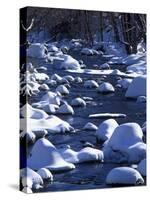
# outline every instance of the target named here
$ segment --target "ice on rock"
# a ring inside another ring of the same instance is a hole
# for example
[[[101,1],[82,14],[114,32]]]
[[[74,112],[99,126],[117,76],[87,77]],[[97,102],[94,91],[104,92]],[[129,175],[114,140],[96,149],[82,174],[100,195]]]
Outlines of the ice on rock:
[[[144,181],[142,177],[138,171],[132,168],[128,167],[118,167],[113,169],[108,173],[108,174],[106,178],[106,184],[111,185],[140,185],[144,183]]]
[[[60,85],[56,88],[56,92],[58,92],[63,95],[68,95],[69,93],[69,91],[65,85]]]
[[[146,176],[146,159],[143,159],[138,165],[137,169],[142,176]]]
[[[60,68],[61,69],[69,69],[76,70],[80,69],[80,65],[78,61],[69,55],[63,55],[64,61],[61,63]]]
[[[106,93],[115,92],[115,90],[113,86],[111,86],[113,85],[107,82],[104,82],[98,87],[97,91],[101,93]]]
[[[35,108],[34,108],[30,105],[27,103],[21,108],[20,113],[21,113],[21,117],[25,118],[40,119],[46,118],[50,116],[45,112],[42,110]]]
[[[106,144],[103,149],[105,161],[107,162],[120,163],[131,163],[135,164],[140,162],[140,161],[146,157],[146,146],[142,139],[143,135],[142,129],[140,127],[137,123],[126,123],[116,127],[112,135]]]
[[[43,180],[47,180],[47,179],[51,181],[53,181],[53,176],[51,172],[47,169],[46,168],[42,168],[38,170],[37,173],[41,176]]]
[[[126,92],[125,97],[128,98],[137,98],[139,96],[146,96],[146,77],[144,74],[143,76],[139,76],[133,79],[132,83],[130,84],[127,91]]]
[[[63,157],[67,162],[74,163],[74,164],[79,163],[89,162],[96,161],[102,162],[104,158],[103,153],[101,150],[95,149],[90,147],[86,147],[84,148],[79,151],[75,151],[70,148],[59,149],[59,151]]]
[[[132,79],[129,79],[125,78],[117,81],[118,83],[119,84],[120,84],[123,89],[127,89],[132,82]]]
[[[118,128],[118,123],[113,119],[109,119],[104,121],[99,125],[99,126],[96,132],[96,136],[98,140],[104,142],[109,139],[111,138],[109,137],[111,137],[113,133],[116,128],[117,126]]]
[[[71,101],[71,105],[75,107],[81,107],[79,106],[83,107],[86,106],[86,102],[81,98],[77,97],[79,98],[76,98]]]
[[[27,49],[27,54],[29,57],[40,58],[45,58],[47,53],[47,49],[45,45],[43,44],[38,43],[34,43],[30,45],[28,51]]]
[[[22,185],[25,187],[28,187],[32,189],[38,189],[42,187],[43,187],[43,180],[39,174],[30,168],[28,167],[26,168],[24,168],[20,170],[20,176],[22,181]]]
[[[83,128],[83,130],[96,131],[98,128],[96,125],[90,122],[88,122]]]
[[[51,142],[44,138],[40,139],[34,144],[34,145],[31,152],[31,157],[28,158],[27,163],[28,161],[28,166],[32,168],[33,169],[38,170],[41,168],[45,168],[51,171],[65,171],[70,170],[75,168],[75,166],[73,164],[66,161],[63,158],[59,152],[56,148]]]
[[[57,113],[62,114],[69,114],[73,115],[74,114],[74,110],[73,109],[70,105],[66,103],[66,104],[61,105],[57,111]]]
[[[99,87],[98,83],[94,80],[87,80],[86,82],[85,80],[84,87],[87,88],[98,88]]]

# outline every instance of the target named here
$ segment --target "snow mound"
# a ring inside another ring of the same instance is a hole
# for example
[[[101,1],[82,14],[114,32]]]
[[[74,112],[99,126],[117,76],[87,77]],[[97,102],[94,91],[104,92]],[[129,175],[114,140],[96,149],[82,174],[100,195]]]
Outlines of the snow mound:
[[[94,131],[98,129],[98,127],[94,124],[90,122],[89,122],[83,127],[83,131],[84,130]]]
[[[21,117],[25,118],[40,119],[46,118],[50,116],[45,112],[42,110],[35,108],[34,108],[30,105],[27,103],[21,108],[20,113],[21,113]]]
[[[62,114],[69,114],[73,115],[74,113],[74,111],[72,107],[68,104],[64,104],[62,105],[61,105],[57,111],[57,113]]]
[[[28,158],[27,163],[28,161],[28,166],[32,168],[33,169],[38,170],[43,167],[52,171],[64,171],[74,169],[75,167],[73,164],[66,162],[58,151],[55,147],[51,142],[44,138],[40,139],[34,144],[34,145],[31,152],[32,156]]]
[[[44,47],[44,44],[36,43],[34,43],[30,45],[28,50],[27,51],[27,56],[35,58],[45,58],[48,51],[45,45]]]
[[[38,170],[37,173],[41,176],[43,180],[47,180],[48,178],[49,181],[53,181],[53,176],[51,172],[47,169],[46,168],[42,168]]]
[[[113,133],[116,128],[117,126],[118,128],[118,123],[113,119],[109,119],[104,121],[99,125],[97,132],[96,130],[96,135],[97,139],[104,142],[105,141],[109,139],[111,138],[109,137],[111,137]]]
[[[137,169],[142,176],[146,176],[146,159],[143,159],[139,164],[137,168]]]
[[[65,70],[69,69],[76,70],[80,69],[80,65],[78,61],[70,56],[68,55],[64,55],[64,61],[61,63],[60,68],[61,69],[67,69]]]
[[[103,156],[103,152],[100,150],[89,147],[86,147],[84,148],[79,151],[78,152],[71,149],[72,148],[67,148],[61,149],[59,150],[64,159],[68,162],[76,164],[74,163],[81,163],[94,161],[98,161],[102,162],[104,157]]]
[[[94,80],[87,80],[86,82],[85,80],[84,87],[87,88],[98,88],[99,87],[98,83]]]
[[[130,98],[137,98],[139,96],[146,96],[146,77],[144,74],[143,76],[139,76],[133,79],[132,83],[130,84],[127,91],[126,92],[125,97]]]
[[[43,187],[43,180],[40,175],[30,168],[26,167],[28,168],[24,168],[20,170],[20,176],[22,181],[22,185],[25,187],[28,187],[32,189],[32,188],[34,189],[38,189],[42,187]]]
[[[77,97],[79,98],[76,98],[71,101],[71,105],[75,107],[81,107],[79,106],[83,107],[86,106],[86,102],[81,98]]]
[[[113,85],[107,82],[105,82],[103,83],[98,87],[97,91],[101,93],[108,93],[116,91],[115,90],[113,86],[111,86]]]
[[[144,181],[142,177],[138,171],[132,168],[128,167],[118,167],[113,169],[108,173],[108,174],[106,178],[106,184],[113,185],[139,185],[144,183]]]
[[[146,157],[146,147],[145,142],[144,144],[142,140],[143,134],[142,130],[140,127],[137,123],[126,123],[117,127],[114,131],[111,137],[106,144],[103,149],[105,161],[107,162],[122,163],[138,163],[143,159]]]

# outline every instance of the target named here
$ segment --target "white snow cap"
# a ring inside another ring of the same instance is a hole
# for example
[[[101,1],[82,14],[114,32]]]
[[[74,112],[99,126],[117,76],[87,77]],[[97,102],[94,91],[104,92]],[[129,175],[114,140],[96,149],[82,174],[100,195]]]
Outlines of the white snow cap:
[[[127,91],[125,95],[125,97],[130,98],[137,98],[139,96],[146,96],[146,77],[144,74],[143,76],[139,76],[133,79],[132,83],[130,84]]]
[[[38,170],[37,173],[41,176],[43,180],[48,179],[51,181],[53,181],[53,176],[51,172],[47,169],[46,168],[42,168]]]
[[[83,130],[85,130],[94,131],[98,129],[98,127],[94,124],[90,122],[89,122],[86,124],[85,125],[83,128]]]
[[[144,183],[144,181],[142,177],[138,171],[132,168],[128,167],[118,167],[113,169],[112,169],[108,174],[106,178],[106,184],[115,185],[117,184],[122,185],[139,185]]]
[[[113,86],[111,86],[113,85],[107,82],[103,82],[98,88],[97,91],[103,93],[107,93],[116,91],[115,90]]]
[[[126,162],[135,164],[140,162],[140,161],[146,157],[146,144],[142,142],[143,133],[141,127],[136,123],[126,123],[117,127],[114,131],[111,137],[106,144],[103,149],[105,161],[110,162],[118,163],[122,163]]]
[[[76,107],[81,106],[86,106],[86,102],[81,98],[78,97],[76,98],[71,101],[71,105],[74,106],[78,106]]]
[[[28,158],[27,163],[28,161],[28,166],[32,168],[33,169],[38,170],[43,167],[52,171],[61,171],[74,169],[76,167],[72,164],[67,162],[63,159],[61,155],[56,148],[51,142],[44,138],[37,140],[32,149],[31,154],[32,154],[31,157]]]
[[[109,119],[104,121],[99,125],[97,132],[96,130],[96,135],[97,139],[104,142],[105,141],[109,139],[111,138],[109,137],[111,137],[113,133],[116,128],[117,126],[118,128],[118,123],[113,119]]]
[[[84,87],[89,88],[95,88],[99,87],[98,83],[94,80],[87,80],[86,82],[85,80]]]

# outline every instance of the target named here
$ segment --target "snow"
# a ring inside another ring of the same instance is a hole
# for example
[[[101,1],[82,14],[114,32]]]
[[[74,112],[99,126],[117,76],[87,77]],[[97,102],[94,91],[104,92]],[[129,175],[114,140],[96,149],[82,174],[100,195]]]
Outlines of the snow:
[[[34,143],[36,139],[36,135],[31,131],[27,132],[26,131],[22,131],[20,134],[20,139],[22,139],[20,140],[25,139],[26,142],[29,143]]]
[[[38,43],[34,43],[30,45],[29,48],[28,50],[27,48],[27,56],[35,58],[45,58],[46,56],[47,48],[43,45],[45,44]]]
[[[94,161],[98,161],[102,162],[103,160],[103,152],[100,150],[89,147],[86,147],[84,148],[79,151],[75,151],[70,148],[59,149],[59,151],[65,160],[68,162],[76,164],[77,163],[81,163]]]
[[[145,59],[146,54],[132,54],[128,56],[123,59],[123,64],[128,65],[136,64],[137,63],[142,60],[146,60]]]
[[[97,91],[101,93],[105,93],[114,92],[115,90],[113,86],[111,86],[113,85],[107,82],[103,82],[98,88]]]
[[[98,83],[94,80],[88,80],[84,82],[84,87],[87,88],[98,88],[99,87]]]
[[[29,194],[33,193],[31,189],[32,188],[26,187],[25,186],[22,190],[22,192]]]
[[[144,96],[138,96],[137,101],[135,102],[140,103],[146,103],[146,97]]]
[[[56,88],[56,92],[58,92],[63,95],[68,95],[69,94],[69,90],[67,89],[65,85],[60,85]]]
[[[46,84],[42,84],[40,87],[40,89],[46,91],[50,90],[49,86]]]
[[[142,140],[143,134],[142,130],[140,127],[137,123],[126,123],[117,127],[114,131],[112,135],[106,144],[103,149],[105,161],[107,162],[122,163],[134,163],[134,164],[138,163],[143,159],[145,158],[146,154],[146,147],[145,142],[144,144]]]
[[[99,55],[99,52],[94,49],[87,48],[83,48],[81,51],[81,54],[84,55],[90,56],[95,55]]]
[[[93,114],[89,115],[89,118],[121,118],[119,117],[123,118],[126,117],[126,114],[118,113],[100,113],[96,114]]]
[[[138,61],[138,63],[134,64],[128,66],[126,70],[128,71],[132,71],[139,74],[146,74],[146,61]]]
[[[98,128],[96,125],[90,122],[89,121],[86,125],[85,123],[85,127],[84,125],[83,130],[86,130],[89,131],[87,130],[92,131],[96,131]]]
[[[61,69],[67,69],[65,70],[69,69],[76,70],[80,69],[80,65],[78,61],[69,55],[63,55],[64,61],[61,63],[60,68]]]
[[[20,129],[24,131],[34,131],[32,132],[39,131],[39,132],[42,131],[47,130],[49,134],[56,133],[61,133],[70,132],[74,131],[73,127],[70,126],[69,123],[68,123],[53,115],[50,115],[49,117],[45,119],[46,118],[38,119],[39,120],[30,118],[24,119],[26,118],[20,119]],[[26,123],[28,123],[28,126],[26,126]]]
[[[70,75],[67,75],[62,78],[64,78],[70,82],[74,82],[74,77]]]
[[[132,79],[129,79],[125,78],[117,81],[118,83],[119,84],[120,84],[123,89],[127,89],[132,82]]]
[[[75,77],[74,81],[77,83],[82,83],[83,81],[81,77]]]
[[[49,79],[49,76],[47,74],[43,73],[33,73],[33,78],[34,76],[35,80],[40,81],[44,81]]]
[[[126,92],[125,97],[130,98],[137,98],[139,96],[146,96],[146,77],[144,74],[143,76],[139,76],[135,78],[134,78],[132,82],[128,88],[128,90]]]
[[[55,93],[50,91],[46,93],[41,99],[41,104],[43,100],[44,101],[45,101],[49,104],[61,105],[60,104],[61,96],[57,93]]]
[[[108,174],[106,178],[106,184],[113,185],[117,185],[115,184],[122,185],[139,185],[144,183],[144,180],[138,171],[132,168],[128,167],[118,167],[113,169],[108,173]]]
[[[104,121],[99,125],[97,132],[96,130],[96,135],[97,139],[104,142],[105,141],[109,139],[110,139],[110,138],[112,135],[114,131],[118,125],[118,123],[113,119],[109,119]]]
[[[53,181],[53,175],[52,174],[48,169],[44,168],[40,168],[37,172],[42,178],[44,180],[48,179],[49,181]]]
[[[59,152],[51,142],[44,138],[40,139],[34,144],[34,145],[31,152],[31,157],[28,158],[27,163],[28,161],[28,166],[32,168],[33,169],[38,170],[43,167],[52,171],[64,171],[74,169],[75,167],[74,165],[65,161]]]
[[[100,65],[100,69],[110,69],[110,65],[107,63],[103,63],[105,64]]]
[[[46,118],[50,116],[45,112],[42,110],[35,108],[34,108],[30,105],[27,103],[21,108],[20,113],[21,113],[21,117],[25,118],[40,119]]]
[[[81,107],[79,106],[84,107],[86,106],[86,102],[81,98],[78,97],[76,98],[71,101],[71,105],[75,107]]]
[[[34,189],[38,189],[42,187],[43,187],[43,180],[40,175],[30,168],[28,167],[26,168],[24,168],[20,170],[20,176],[22,180],[22,183],[24,187],[26,186],[32,189],[32,188]]]
[[[54,81],[60,82],[62,79],[62,77],[57,74],[53,74],[51,77],[51,80],[56,80]]]
[[[57,113],[62,114],[69,114],[73,115],[74,114],[74,110],[73,109],[70,105],[66,103],[66,104],[61,105],[59,108],[58,107]]]
[[[146,176],[146,159],[143,159],[138,165],[137,169],[142,176]]]

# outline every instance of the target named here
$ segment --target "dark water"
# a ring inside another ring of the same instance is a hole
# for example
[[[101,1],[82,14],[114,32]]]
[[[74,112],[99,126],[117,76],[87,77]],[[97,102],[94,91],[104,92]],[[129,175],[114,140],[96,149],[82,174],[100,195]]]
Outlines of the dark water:
[[[97,93],[95,89],[85,89],[82,83],[74,84],[76,83],[71,83],[70,94],[63,98],[69,103],[70,103],[72,99],[78,96],[83,97],[91,97],[94,99],[91,101],[87,101],[87,106],[84,108],[74,108],[75,114],[66,116],[62,115],[57,115],[62,119],[68,122],[77,130],[76,133],[68,134],[60,134],[49,136],[48,138],[57,148],[64,144],[68,144],[75,150],[79,150],[83,147],[85,142],[89,142],[94,145],[95,148],[101,148],[101,144],[97,143],[96,138],[93,131],[83,131],[82,128],[87,122],[91,122],[98,126],[104,119],[88,119],[89,114],[110,112],[108,113],[122,113],[128,116],[125,118],[117,118],[116,120],[119,124],[129,122],[135,122],[141,125],[146,121],[146,105],[143,103],[138,103],[134,100],[130,100],[125,98],[125,92],[121,89],[116,89],[115,93],[107,95]],[[109,187],[105,185],[105,179],[109,171],[113,168],[120,165],[115,164],[97,163],[85,163],[76,165],[76,169],[64,173],[54,174],[54,181],[52,184],[46,183],[44,188],[39,190],[42,192],[49,191],[59,191],[72,190],[83,189],[104,188]],[[99,82],[103,81],[107,81],[111,83],[115,86],[117,82],[116,77],[110,75],[104,78],[102,75],[76,74],[72,74],[61,70],[56,70],[53,66],[53,64],[48,64],[42,61],[43,60],[31,59],[29,57],[28,61],[30,61],[36,66],[44,66],[48,67],[48,71],[46,73],[50,76],[55,73],[61,76],[68,75],[68,74],[74,76],[74,77],[79,76],[84,80],[93,79]],[[80,55],[76,52],[70,52],[71,55],[78,60],[83,60],[87,67],[88,68],[92,68],[93,64],[97,64],[99,65],[105,62],[101,57],[95,56],[90,57],[86,56]],[[37,96],[29,98],[29,103],[38,102],[41,98],[46,92],[40,92]],[[117,65],[116,66],[112,66],[112,68],[122,69],[123,72],[126,67]],[[55,91],[56,87],[52,87],[50,91]]]

